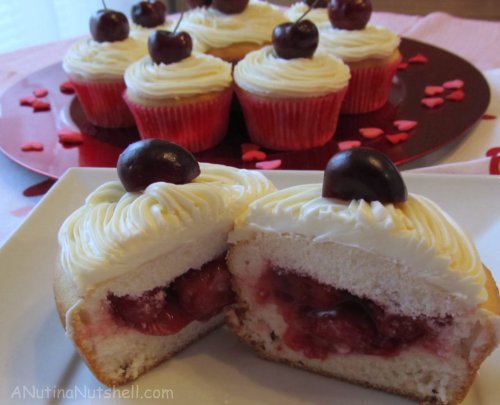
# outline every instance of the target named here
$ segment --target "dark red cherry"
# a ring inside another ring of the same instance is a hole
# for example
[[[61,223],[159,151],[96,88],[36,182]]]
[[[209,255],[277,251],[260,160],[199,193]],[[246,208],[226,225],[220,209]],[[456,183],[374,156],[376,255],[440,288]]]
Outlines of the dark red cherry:
[[[319,37],[319,33],[317,28],[314,23],[306,19],[294,23],[290,22],[281,24],[274,28],[272,38],[272,43],[277,56],[284,59],[303,58],[308,58],[312,57],[318,45]]]
[[[377,201],[384,203],[399,203],[407,200],[407,189],[398,169],[386,155],[374,149],[361,147],[342,151],[336,154],[330,159],[324,173],[322,196],[326,198],[336,198],[344,200],[362,199],[368,202]]]
[[[192,38],[188,33],[183,31],[177,32],[172,32],[164,30],[159,30],[151,33],[148,40],[148,47],[149,53],[153,61],[158,64],[162,63],[167,64],[178,62],[185,58],[189,57],[191,55],[192,47]]]
[[[330,0],[328,7],[328,15],[331,23],[334,28],[349,30],[359,30],[364,29],[370,18],[372,11],[372,5],[371,0]]]
[[[305,3],[308,5],[313,8],[326,8],[328,5],[329,0],[303,0],[301,1]]]
[[[208,7],[211,5],[212,1],[213,0],[186,0],[189,8],[204,7]]]
[[[142,1],[139,3],[132,6],[131,13],[132,19],[134,23],[143,27],[152,28],[161,25],[165,22],[165,16],[167,9],[164,3],[158,0],[153,2],[147,1]]]
[[[127,17],[121,12],[108,9],[101,9],[92,15],[89,23],[91,35],[96,42],[112,42],[124,40],[128,37],[129,31],[129,25]]]
[[[141,191],[151,184],[157,182],[165,182],[177,184],[185,184],[190,182],[200,174],[200,167],[195,157],[187,150],[176,144],[158,139],[144,139],[131,144],[123,151],[119,157],[117,164],[117,169],[118,175],[125,189],[130,192],[136,192]]]
[[[219,11],[226,14],[235,14],[243,12],[248,4],[250,0],[212,0],[212,6]]]

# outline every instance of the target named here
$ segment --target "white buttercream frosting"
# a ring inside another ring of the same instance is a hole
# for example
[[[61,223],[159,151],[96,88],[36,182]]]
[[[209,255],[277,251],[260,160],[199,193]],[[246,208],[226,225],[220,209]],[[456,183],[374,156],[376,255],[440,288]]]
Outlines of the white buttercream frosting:
[[[330,54],[318,51],[310,58],[284,59],[277,57],[271,45],[245,55],[244,59],[237,64],[234,70],[234,79],[238,86],[245,90],[254,94],[265,95],[271,95],[275,97],[298,97],[323,95],[346,88],[350,77],[349,68],[339,59]]]
[[[263,1],[255,0],[251,0],[243,12],[235,14],[225,14],[211,7],[200,7],[192,9],[185,13],[182,21],[180,25],[180,29],[186,31],[198,39],[199,42],[205,45],[206,50],[213,48],[221,48],[229,46],[236,43],[247,42],[261,44],[271,41],[273,30],[275,26],[288,20],[282,11],[277,7]]]
[[[331,241],[371,252],[401,263],[413,278],[428,283],[452,294],[465,296],[477,304],[486,301],[485,276],[480,257],[473,241],[444,211],[433,202],[423,196],[410,194],[407,202],[395,205],[361,200],[345,201],[322,198],[322,184],[314,184],[292,187],[272,193],[253,202],[245,213],[237,219],[234,232],[230,235],[230,242],[235,242],[249,238],[254,232],[264,232],[303,235],[318,243]]]
[[[213,56],[194,52],[190,56],[178,62],[166,65],[154,63],[151,58],[147,56],[130,65],[125,72],[125,80],[128,92],[133,96],[155,100],[167,97],[192,96],[197,94],[222,91],[232,84],[231,64]]]
[[[89,38],[78,41],[71,46],[66,53],[63,60],[63,68],[69,74],[77,78],[99,80],[114,79],[123,77],[124,71],[130,64],[144,56],[147,52],[147,48],[146,44],[133,37],[129,37],[123,41],[107,42],[98,42]]]
[[[273,184],[264,176],[257,172],[237,169],[220,165],[200,163],[201,173],[193,182],[180,185],[162,182],[153,183],[142,193],[127,193],[121,183],[117,181],[105,183],[87,197],[84,204],[67,218],[59,230],[60,255],[62,267],[74,280],[81,292],[88,291],[98,284],[116,277],[135,269],[141,264],[165,254],[190,241],[195,241],[199,236],[219,232],[228,232],[232,227],[234,219],[250,202],[263,195],[275,190]]]
[[[331,24],[328,15],[327,8],[313,8],[304,18],[309,20],[313,22],[319,29],[331,26]],[[287,9],[285,13],[289,20],[293,22],[297,21],[301,16],[309,10],[309,6],[304,2],[297,2]]]
[[[391,56],[398,47],[400,43],[400,39],[398,35],[384,27],[369,24],[363,30],[350,30],[336,29],[331,26],[320,30],[320,35],[319,48],[332,53],[347,62],[355,62],[369,58],[382,59]]]
[[[175,26],[171,20],[166,19],[164,23],[158,26],[149,28],[150,27],[144,27],[135,23],[131,23],[130,30],[130,36],[138,39],[147,43],[150,34],[155,31],[160,30],[172,30]]]

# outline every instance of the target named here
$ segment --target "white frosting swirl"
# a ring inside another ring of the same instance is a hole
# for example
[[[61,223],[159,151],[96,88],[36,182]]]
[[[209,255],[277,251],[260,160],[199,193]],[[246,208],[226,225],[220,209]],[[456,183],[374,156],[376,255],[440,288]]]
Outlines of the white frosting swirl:
[[[391,56],[398,47],[400,43],[400,39],[398,35],[384,27],[372,25],[367,25],[363,30],[348,30],[336,29],[330,26],[320,30],[320,35],[319,48],[332,53],[346,62],[356,62],[368,58],[382,59]]]
[[[218,165],[201,163],[201,176],[190,183],[181,185],[161,182],[150,184],[143,193],[127,193],[119,181],[105,183],[88,196],[84,205],[68,217],[60,229],[58,237],[61,250],[61,265],[73,277],[81,292],[88,291],[98,284],[123,274],[134,269],[139,265],[177,248],[187,241],[196,240],[199,235],[207,235],[213,232],[228,232],[231,228],[235,217],[253,200],[276,189],[271,182],[260,173]]]
[[[322,184],[314,184],[292,187],[269,194],[252,203],[244,214],[236,220],[235,230],[230,237],[231,243],[246,238],[254,232],[265,232],[303,235],[311,238],[318,243],[331,241],[365,250],[403,263],[413,277],[456,295],[464,294],[477,304],[486,301],[485,276],[480,257],[473,241],[441,208],[428,199],[420,195],[410,194],[407,202],[396,205],[377,202],[368,203],[363,200],[354,200],[350,202],[322,198]]]
[[[247,42],[262,44],[271,41],[272,33],[275,26],[281,23],[288,21],[283,12],[277,7],[263,1],[255,0],[251,0],[243,12],[235,14],[225,14],[211,7],[200,7],[192,9],[185,13],[179,28],[186,31],[198,39],[201,43],[205,45],[206,50],[213,48],[221,48],[229,46],[236,43]]]
[[[151,33],[158,30],[169,30],[173,29],[174,25],[171,21],[166,19],[164,23],[158,26],[149,28],[150,27],[144,27],[135,23],[131,23],[130,32],[129,36],[136,38],[141,41],[147,42]]]
[[[283,59],[276,56],[272,46],[268,46],[246,54],[244,59],[237,64],[234,70],[234,79],[238,86],[245,90],[254,94],[264,95],[271,95],[275,97],[297,97],[318,96],[341,90],[347,86],[350,77],[349,68],[339,59],[327,53],[318,51],[310,58]]]
[[[127,92],[133,96],[155,100],[167,97],[189,96],[204,93],[221,91],[229,87],[232,83],[231,64],[210,55],[193,52],[191,56],[178,62],[166,65],[154,63],[149,56],[143,58],[129,66],[125,73],[125,80],[127,87]]]
[[[330,27],[331,25],[326,8],[313,8],[304,18],[311,21],[320,29],[326,27]],[[289,20],[293,22],[297,21],[304,13],[308,11],[309,7],[306,2],[297,2],[290,7],[285,13]]]
[[[125,69],[133,62],[147,54],[147,47],[145,43],[133,37],[129,37],[123,41],[107,42],[97,42],[92,39],[84,39],[73,44],[66,53],[63,60],[63,67],[66,72],[76,78],[97,80],[114,79],[123,77]]]

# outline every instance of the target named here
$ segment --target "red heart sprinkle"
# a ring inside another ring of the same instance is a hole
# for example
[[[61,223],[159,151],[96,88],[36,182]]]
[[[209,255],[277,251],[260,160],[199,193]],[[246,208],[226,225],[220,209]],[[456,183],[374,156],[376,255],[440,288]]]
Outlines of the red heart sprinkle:
[[[456,90],[446,96],[447,101],[448,100],[455,101],[462,101],[465,97],[465,93],[462,91],[464,90]]]
[[[400,131],[409,131],[413,129],[417,126],[417,121],[409,120],[397,120],[393,122],[393,125]]]
[[[45,146],[41,143],[37,142],[27,142],[23,144],[22,143],[21,150],[26,152],[37,151],[43,151],[44,147]]]
[[[348,140],[344,141],[338,142],[338,147],[340,151],[342,151],[359,147],[361,146],[361,142],[357,140]]]
[[[368,127],[366,128],[360,128],[359,131],[360,135],[368,139],[372,139],[380,136],[384,134],[384,132],[382,129],[374,127]]]
[[[385,136],[388,141],[393,144],[397,144],[404,141],[408,139],[409,135],[409,134],[405,132],[401,132],[401,133],[392,134],[388,134]]]
[[[493,120],[497,118],[498,117],[492,114],[483,114],[481,118],[481,119],[486,120]]]
[[[434,96],[440,94],[442,94],[444,91],[444,87],[440,86],[426,86],[424,90],[425,95],[428,96]]]
[[[421,99],[421,104],[429,108],[434,108],[444,103],[444,99],[441,97],[431,97],[429,98],[425,98]]]
[[[276,159],[278,160],[265,161],[261,161],[256,163],[256,167],[257,169],[266,170],[273,170],[279,168],[282,164],[282,160],[280,159]]]
[[[492,175],[500,175],[500,155],[496,155],[491,157],[489,168],[489,173]]]
[[[451,80],[444,83],[443,82],[443,87],[447,89],[459,89],[463,88],[464,84],[464,83],[462,80],[458,79],[454,80]]]
[[[40,89],[35,89],[33,92],[34,96],[38,98],[42,98],[47,96],[49,92],[47,89],[43,88],[38,88]]]
[[[493,147],[489,149],[488,149],[486,153],[486,156],[489,157],[493,156],[500,155],[500,147]]]
[[[243,155],[250,151],[260,150],[260,146],[252,143],[244,143],[242,144],[241,145],[241,150]]]
[[[51,110],[51,106],[50,103],[37,99],[35,99],[32,103],[31,105],[33,109],[34,112],[50,111]]]
[[[263,152],[258,150],[250,150],[242,155],[242,160],[246,162],[254,161],[258,161],[265,160],[267,157],[266,153]]]
[[[59,87],[60,91],[64,94],[73,94],[75,93],[75,89],[73,83],[67,81],[62,83],[61,83]]]
[[[64,145],[77,145],[83,143],[83,136],[81,133],[67,129],[61,129],[63,130],[59,130],[58,134],[59,142],[63,144]]]
[[[33,103],[36,99],[35,97],[31,96],[27,97],[20,98],[19,102],[21,106],[29,106],[31,107]]]
[[[428,58],[425,55],[421,54],[417,54],[409,59],[408,62],[410,63],[414,63],[423,64],[428,62]]]
[[[404,62],[400,62],[397,66],[397,69],[400,70],[404,70],[408,68],[408,63]]]

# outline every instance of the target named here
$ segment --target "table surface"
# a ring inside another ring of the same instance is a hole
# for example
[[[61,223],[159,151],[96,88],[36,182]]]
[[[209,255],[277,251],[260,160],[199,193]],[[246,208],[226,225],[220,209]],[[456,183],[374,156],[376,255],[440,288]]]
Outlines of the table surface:
[[[436,12],[423,16],[379,12],[375,12],[372,17],[372,23],[384,25],[401,35],[429,43],[444,48],[466,59],[483,72],[489,83],[492,93],[492,99],[487,113],[496,116],[500,116],[500,53],[497,48],[500,41],[500,21],[483,21],[454,17],[448,14]],[[46,189],[47,179],[19,166],[0,153],[0,247],[42,197],[35,191]],[[61,60],[66,50],[75,39],[70,39],[0,55],[0,94],[6,89],[23,77]],[[500,146],[500,119],[481,121],[470,136],[439,162],[459,164],[483,158],[489,149]],[[484,172],[487,165],[483,162],[479,165],[461,165],[461,167],[474,167],[480,172]],[[500,0],[493,0],[495,4],[500,4]],[[403,0],[401,3],[416,3]],[[0,126],[1,124],[1,104],[0,106]]]

